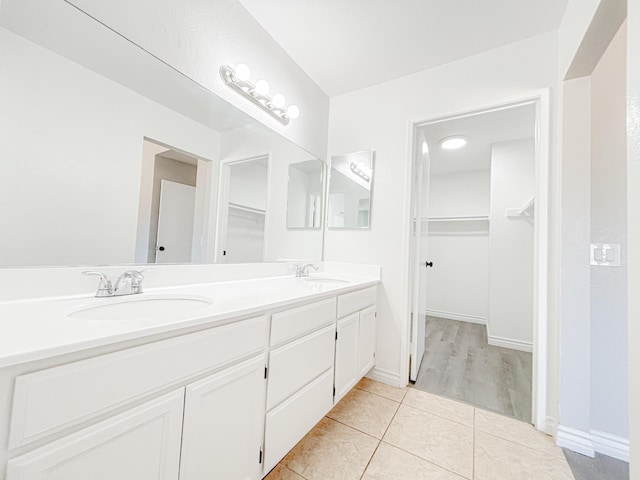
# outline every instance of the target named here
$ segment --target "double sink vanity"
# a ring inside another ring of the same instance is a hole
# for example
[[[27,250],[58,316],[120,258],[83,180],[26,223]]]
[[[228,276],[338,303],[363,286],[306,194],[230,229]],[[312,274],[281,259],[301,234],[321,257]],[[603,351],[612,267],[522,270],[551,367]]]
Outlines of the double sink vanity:
[[[313,426],[375,365],[377,268],[358,269],[342,268],[336,273],[326,271],[299,278],[291,274],[169,286],[153,286],[136,295],[95,298],[90,294],[16,300],[0,303],[0,477],[8,480],[57,479],[240,479],[262,479]]]

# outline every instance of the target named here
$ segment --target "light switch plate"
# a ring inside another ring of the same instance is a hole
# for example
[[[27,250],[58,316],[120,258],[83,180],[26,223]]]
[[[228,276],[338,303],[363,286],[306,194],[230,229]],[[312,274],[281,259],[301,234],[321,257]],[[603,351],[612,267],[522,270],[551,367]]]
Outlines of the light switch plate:
[[[590,244],[590,264],[597,266],[621,266],[620,249],[620,244]]]

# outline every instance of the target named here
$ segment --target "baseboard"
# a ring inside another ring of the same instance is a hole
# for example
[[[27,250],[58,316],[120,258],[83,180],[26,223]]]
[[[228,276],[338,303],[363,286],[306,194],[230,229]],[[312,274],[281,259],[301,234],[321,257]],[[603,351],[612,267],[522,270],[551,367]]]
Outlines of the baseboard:
[[[528,352],[533,352],[533,346],[531,342],[526,342],[518,340],[488,335],[488,343],[489,345],[507,348],[517,350]]]
[[[407,384],[407,382],[401,382],[400,377],[398,373],[383,369],[374,366],[366,375],[366,377],[372,380],[387,384],[396,387],[405,387]]]
[[[542,431],[547,434],[555,438],[557,436],[558,430],[557,420],[554,417],[546,416],[542,425],[537,425],[538,430]]]
[[[559,446],[568,448],[574,451],[593,458],[596,452],[622,461],[629,462],[629,440],[621,437],[597,430],[592,430],[588,432],[581,431],[563,426],[559,426],[556,441]]]
[[[629,456],[630,452],[629,447],[629,440],[618,436],[595,430],[591,430],[590,432],[594,448],[596,452],[627,462],[629,462]]]
[[[421,314],[435,317],[466,322],[479,324],[486,325],[486,318],[473,316],[464,314],[460,314],[451,312],[447,312],[427,309],[422,311],[421,310]]]
[[[556,440],[557,445],[561,447],[567,448],[573,451],[592,458],[595,456],[595,452],[592,437],[589,433],[560,425],[558,429]]]

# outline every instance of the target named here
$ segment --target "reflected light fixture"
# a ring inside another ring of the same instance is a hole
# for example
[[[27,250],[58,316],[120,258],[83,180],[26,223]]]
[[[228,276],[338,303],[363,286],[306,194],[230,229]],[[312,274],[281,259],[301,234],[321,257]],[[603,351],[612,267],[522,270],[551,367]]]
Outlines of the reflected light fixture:
[[[251,72],[248,66],[244,64],[238,64],[234,69],[227,65],[222,65],[219,70],[222,78],[226,85],[264,110],[269,113],[285,125],[289,124],[290,119],[298,118],[300,114],[299,108],[295,105],[286,105],[285,97],[279,93],[274,94],[272,98],[269,94],[270,86],[265,80],[258,80],[254,85],[250,80]]]
[[[443,138],[440,142],[441,148],[448,150],[452,150],[461,148],[465,146],[468,142],[467,137],[459,135],[451,136]]]
[[[369,168],[361,162],[358,163],[352,162],[350,164],[350,170],[357,175],[367,182],[371,181],[370,180],[371,169]]]

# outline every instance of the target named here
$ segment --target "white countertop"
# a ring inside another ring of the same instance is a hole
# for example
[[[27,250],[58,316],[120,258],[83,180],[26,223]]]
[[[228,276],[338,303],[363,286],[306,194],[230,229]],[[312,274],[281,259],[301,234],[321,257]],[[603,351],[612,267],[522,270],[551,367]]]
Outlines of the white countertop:
[[[96,298],[90,295],[69,296],[4,302],[0,302],[0,368],[129,340],[180,330],[195,326],[209,327],[226,322],[233,318],[274,309],[301,302],[309,302],[317,299],[378,284],[380,279],[330,275],[347,283],[315,283],[291,276],[280,276],[276,277],[146,289],[144,294],[122,297]],[[67,315],[82,309],[128,298],[163,294],[206,297],[211,300],[211,304],[188,315],[170,316],[129,320],[91,320],[72,318]]]

